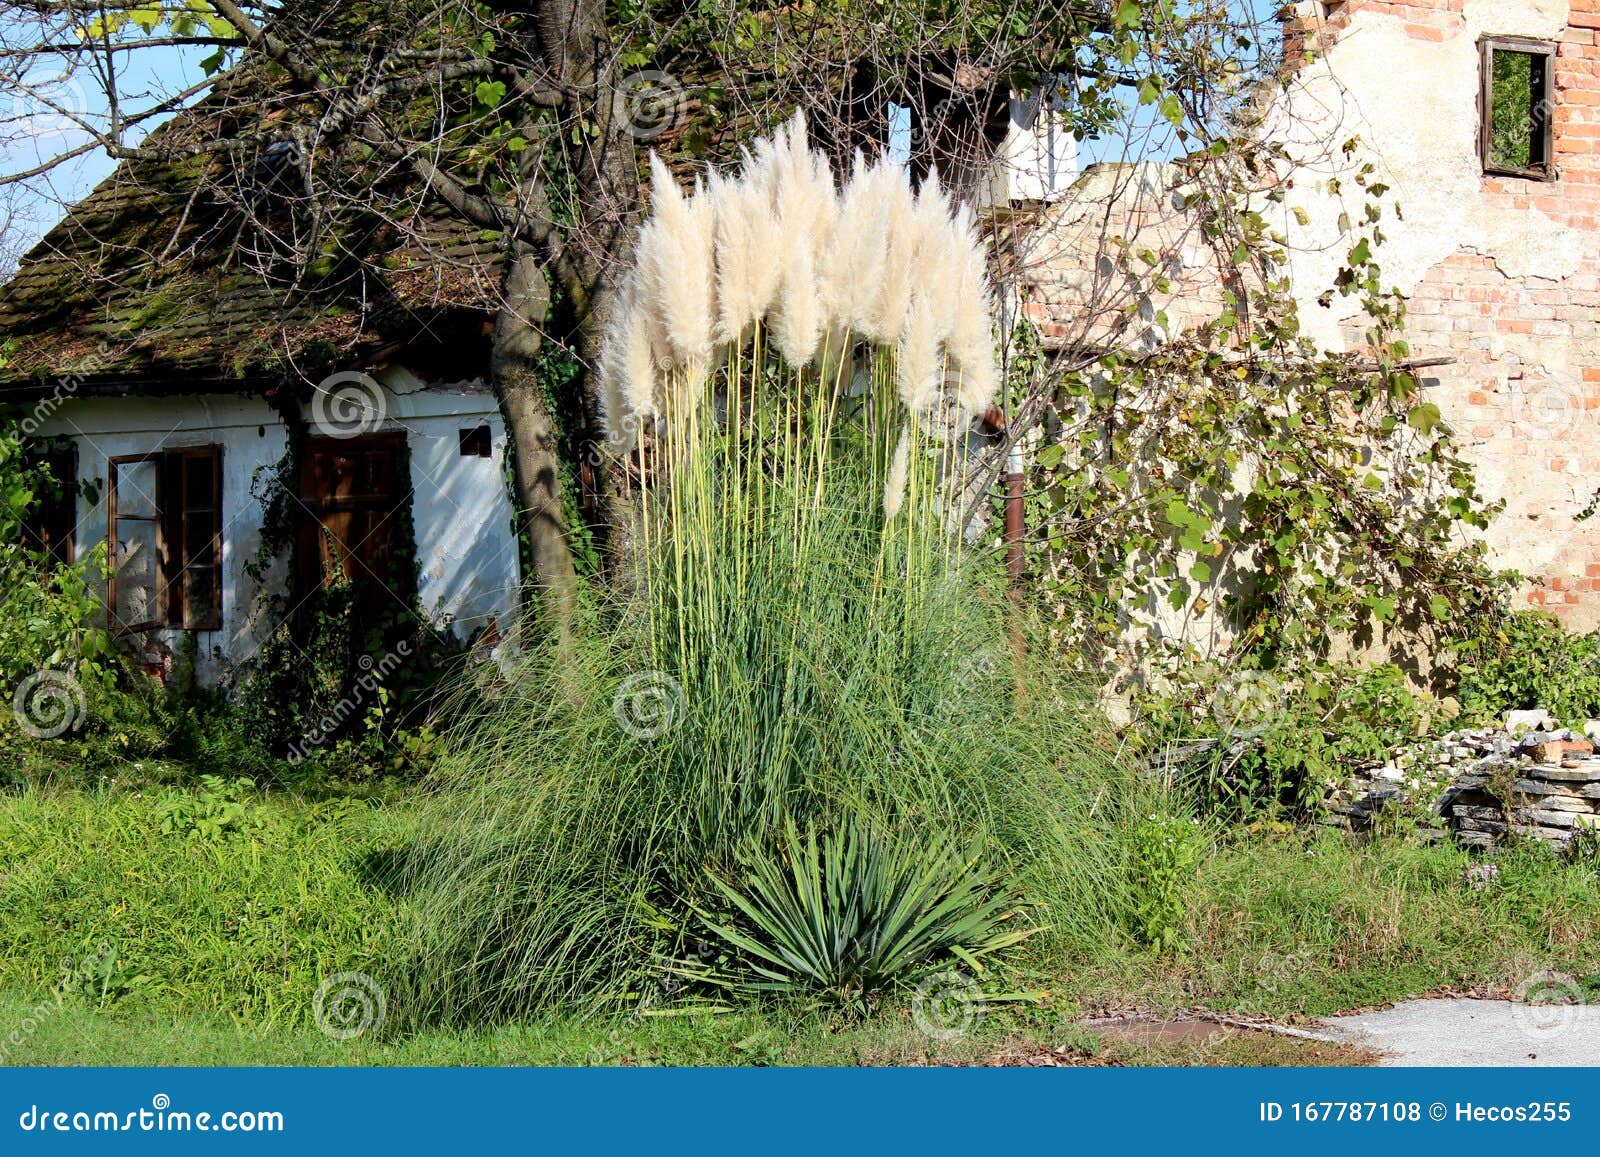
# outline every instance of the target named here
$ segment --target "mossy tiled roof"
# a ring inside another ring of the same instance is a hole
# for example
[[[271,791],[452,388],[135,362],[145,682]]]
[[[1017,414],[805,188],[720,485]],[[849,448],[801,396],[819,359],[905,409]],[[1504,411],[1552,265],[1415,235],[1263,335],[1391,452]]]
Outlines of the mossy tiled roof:
[[[454,335],[481,328],[482,318],[493,311],[499,275],[498,240],[469,227],[411,189],[376,185],[368,191],[391,211],[339,233],[339,243],[300,261],[273,252],[249,217],[273,219],[274,165],[294,171],[267,143],[225,153],[203,152],[177,160],[126,160],[42,239],[0,291],[0,338],[12,344],[0,389],[10,393],[71,377],[80,388],[130,393],[261,387],[323,374],[329,367],[359,365],[384,350],[433,336],[436,346],[459,347]],[[209,96],[152,134],[151,140],[180,151],[210,140],[279,136],[287,118],[305,114],[258,68],[240,69],[224,78]],[[284,209],[280,241],[305,226]]]

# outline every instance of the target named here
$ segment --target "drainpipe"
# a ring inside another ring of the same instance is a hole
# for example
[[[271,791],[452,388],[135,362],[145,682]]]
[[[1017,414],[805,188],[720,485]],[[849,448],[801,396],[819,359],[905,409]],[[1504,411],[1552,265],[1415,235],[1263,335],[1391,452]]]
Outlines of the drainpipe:
[[[1004,509],[1004,537],[1009,584],[1009,597],[1015,611],[1010,632],[1010,644],[1019,664],[1016,679],[1019,698],[1025,696],[1026,689],[1020,664],[1027,650],[1021,627],[1021,612],[1023,601],[1022,581],[1024,572],[1024,515],[1025,461],[1019,433],[1008,452]]]
[[[1024,451],[1019,437],[1009,448],[1006,477],[1005,524],[1006,562],[1011,581],[1013,598],[1020,600],[1022,579],[1024,571],[1024,501],[1025,467]]]

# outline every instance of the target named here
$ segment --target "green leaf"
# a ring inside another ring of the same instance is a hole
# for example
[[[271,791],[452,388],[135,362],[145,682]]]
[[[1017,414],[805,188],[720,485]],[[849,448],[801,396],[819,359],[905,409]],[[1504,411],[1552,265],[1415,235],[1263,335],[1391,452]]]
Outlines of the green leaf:
[[[1442,416],[1439,408],[1435,403],[1425,402],[1412,407],[1407,415],[1407,424],[1425,435],[1430,433],[1439,425]]]
[[[504,82],[496,81],[483,81],[476,86],[475,96],[478,103],[489,109],[494,109],[503,101],[506,91],[506,86]]]

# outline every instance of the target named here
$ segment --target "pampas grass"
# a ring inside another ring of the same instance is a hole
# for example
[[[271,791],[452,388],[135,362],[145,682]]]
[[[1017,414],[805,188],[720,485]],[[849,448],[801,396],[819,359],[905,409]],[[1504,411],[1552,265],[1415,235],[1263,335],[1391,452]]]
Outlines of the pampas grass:
[[[753,500],[723,504],[711,532],[721,540],[750,535],[751,551],[715,551],[710,572],[676,574],[670,545],[657,541],[652,593],[593,611],[564,644],[537,646],[519,657],[499,700],[468,698],[410,857],[416,951],[400,968],[410,989],[390,995],[423,1019],[468,1024],[510,1019],[556,1008],[598,1011],[666,1001],[674,962],[694,947],[682,940],[688,905],[708,902],[707,866],[735,867],[741,847],[792,822],[802,831],[827,831],[852,816],[872,816],[877,830],[917,843],[944,837],[983,842],[992,867],[1025,896],[1037,934],[1025,946],[1039,967],[1064,968],[1121,944],[1120,917],[1132,908],[1131,831],[1149,806],[1147,787],[1106,746],[1088,694],[1053,668],[1044,645],[1022,660],[1011,649],[1004,592],[966,561],[954,569],[942,561],[943,530],[918,517],[916,459],[907,440],[908,490],[884,555],[885,529],[876,494],[862,502],[866,468],[860,454],[839,455],[821,501],[789,485],[767,492],[759,525]],[[713,590],[719,610],[713,631],[679,640],[662,607],[706,601]],[[791,527],[808,518],[807,551],[796,556]]]
[[[856,823],[908,848],[982,845],[995,873],[1025,891],[1028,921],[1047,929],[1028,949],[1092,953],[1112,935],[1129,889],[1121,840],[1143,797],[1099,743],[1088,698],[1043,661],[1015,655],[1010,638],[1019,625],[987,560],[968,557],[940,514],[944,492],[961,479],[960,441],[943,435],[934,412],[962,400],[949,386],[960,337],[960,391],[970,405],[988,401],[969,385],[988,345],[985,284],[959,275],[983,260],[977,237],[933,184],[919,200],[897,169],[860,165],[841,193],[798,118],[752,150],[741,174],[716,177],[686,196],[657,162],[654,209],[616,302],[600,372],[607,415],[618,442],[652,438],[635,569],[624,602],[588,608],[580,623],[527,653],[498,702],[472,701],[472,724],[454,739],[410,862],[418,936],[409,1003],[422,1015],[457,1021],[495,1020],[562,1003],[599,1008],[638,1000],[677,968],[693,937],[692,920],[742,854],[788,830],[825,835]],[[733,252],[775,231],[783,244]]]
[[[714,346],[716,271],[714,256],[715,222],[709,200],[699,188],[694,196],[684,196],[666,165],[652,154],[652,214],[640,236],[636,257],[634,307],[653,311],[675,364],[697,374],[709,366]]]
[[[633,267],[622,280],[630,291],[605,344],[631,350],[613,374],[626,388],[601,388],[606,420],[619,445],[660,408],[657,387],[691,395],[722,386],[719,377],[755,364],[747,359],[777,353],[790,373],[821,362],[817,379],[829,388],[843,384],[849,352],[860,342],[901,363],[902,403],[925,415],[947,399],[970,415],[990,406],[997,386],[985,249],[970,211],[956,208],[933,173],[914,191],[904,169],[884,161],[869,163],[858,156],[848,180],[838,189],[824,154],[808,148],[804,118],[799,114],[748,152],[738,173],[714,175],[686,194],[660,158],[651,157],[651,216],[640,233]],[[766,342],[760,354],[747,353],[759,338]],[[643,312],[650,320],[643,325],[627,315]],[[649,333],[650,374],[643,351]],[[695,403],[685,400],[679,411],[692,413]]]

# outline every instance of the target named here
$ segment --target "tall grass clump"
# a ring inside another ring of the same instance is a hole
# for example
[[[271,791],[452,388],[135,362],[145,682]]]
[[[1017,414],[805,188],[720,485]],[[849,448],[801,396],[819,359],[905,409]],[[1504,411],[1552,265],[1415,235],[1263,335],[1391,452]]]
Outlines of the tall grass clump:
[[[637,446],[652,475],[641,495],[635,592],[524,653],[504,695],[477,708],[459,730],[413,852],[417,1008],[442,1019],[500,1018],[555,1004],[644,1000],[669,975],[727,989],[851,994],[909,979],[954,954],[976,967],[987,952],[1013,943],[1096,945],[1126,905],[1120,833],[1133,800],[1080,692],[1012,648],[1013,615],[990,570],[950,529],[970,416],[990,403],[996,384],[983,253],[970,216],[954,208],[932,178],[915,192],[901,169],[860,163],[841,193],[798,119],[748,155],[739,175],[712,177],[687,196],[655,161],[652,211],[619,294],[601,370],[608,421],[619,447]],[[770,968],[790,932],[773,912],[813,915],[817,966]]]

